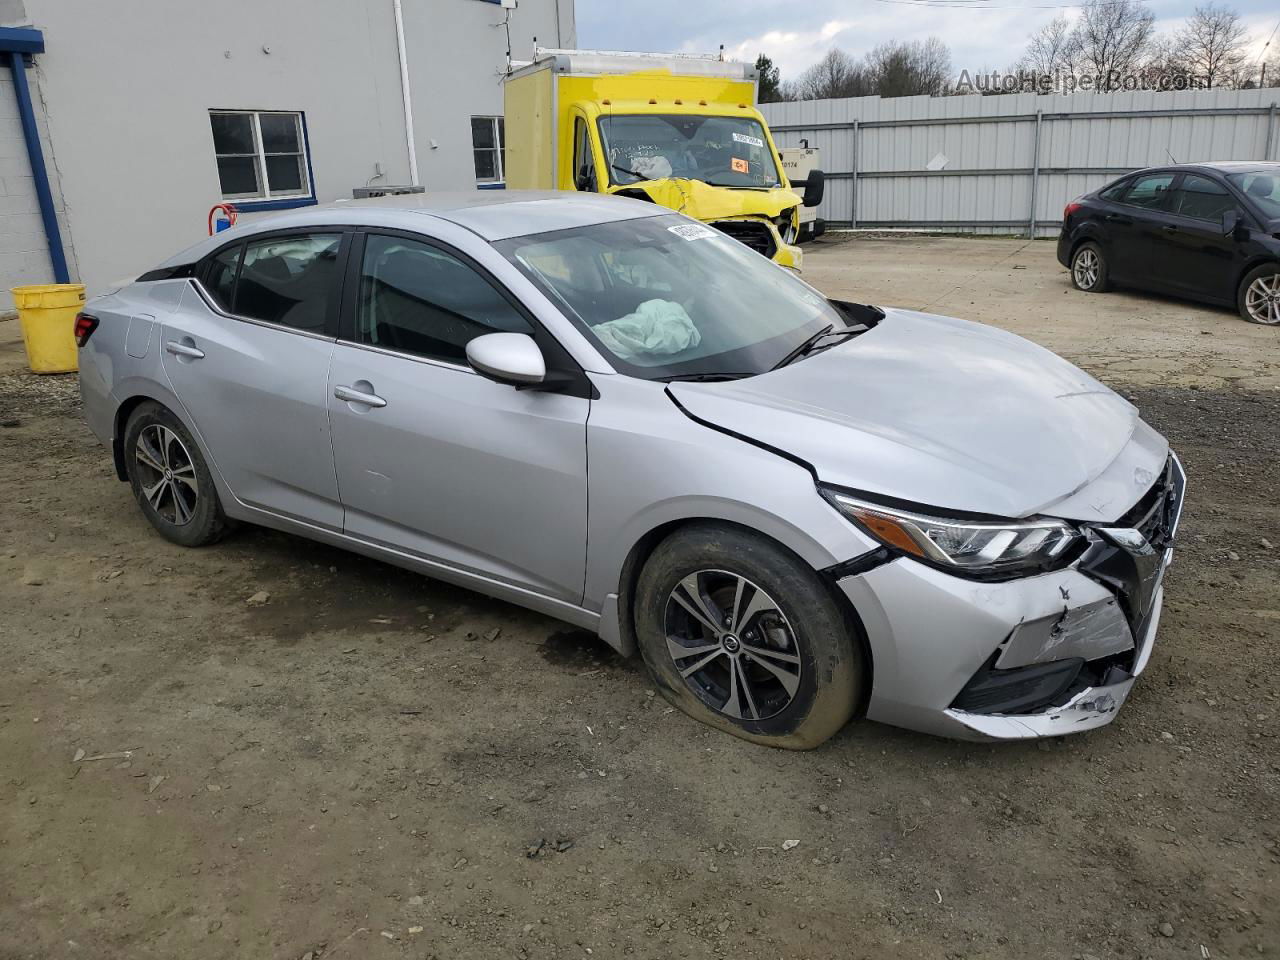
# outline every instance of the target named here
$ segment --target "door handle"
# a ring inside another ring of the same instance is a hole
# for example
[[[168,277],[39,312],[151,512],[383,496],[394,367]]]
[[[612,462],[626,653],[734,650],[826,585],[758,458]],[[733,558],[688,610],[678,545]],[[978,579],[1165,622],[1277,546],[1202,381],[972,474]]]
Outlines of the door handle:
[[[1174,225],[1163,225],[1162,230],[1166,233],[1170,233],[1170,234],[1178,232],[1178,227]]]
[[[1133,222],[1130,217],[1114,213],[1106,215],[1104,219],[1109,222],[1114,222],[1122,224],[1129,224]]]
[[[335,386],[334,391],[335,398],[346,401],[357,403],[376,408],[381,408],[387,405],[386,400],[374,394],[365,392],[346,386]]]
[[[170,340],[165,342],[165,350],[171,354],[176,356],[187,357],[193,359],[201,359],[205,357],[205,353],[201,350],[193,345],[184,343],[177,341]]]

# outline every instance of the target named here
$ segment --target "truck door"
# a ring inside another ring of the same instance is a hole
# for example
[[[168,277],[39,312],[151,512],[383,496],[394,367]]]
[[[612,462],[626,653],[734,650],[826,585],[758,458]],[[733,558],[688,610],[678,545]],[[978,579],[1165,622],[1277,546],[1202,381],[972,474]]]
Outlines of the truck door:
[[[594,149],[587,119],[584,115],[574,113],[574,126],[572,160],[572,181],[574,189],[583,192],[599,192],[599,180]]]

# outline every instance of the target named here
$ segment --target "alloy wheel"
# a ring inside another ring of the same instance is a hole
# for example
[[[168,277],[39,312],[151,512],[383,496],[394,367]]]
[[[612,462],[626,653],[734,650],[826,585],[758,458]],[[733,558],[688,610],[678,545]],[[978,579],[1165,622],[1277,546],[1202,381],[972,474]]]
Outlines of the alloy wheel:
[[[1245,307],[1251,318],[1257,323],[1272,325],[1280,323],[1280,272],[1269,276],[1265,275],[1256,278],[1250,285],[1245,294]]]
[[[686,575],[670,592],[665,611],[666,646],[677,671],[694,694],[712,709],[738,720],[763,720],[780,713],[791,703],[799,689],[802,665],[795,634],[778,604],[767,592],[746,578],[728,571],[709,569]]]
[[[1076,285],[1082,289],[1091,289],[1098,281],[1100,264],[1098,256],[1093,249],[1085,248],[1078,253],[1074,261],[1073,272]]]
[[[178,434],[164,425],[152,423],[140,430],[135,446],[135,460],[141,493],[156,514],[171,524],[182,526],[192,521],[199,499],[199,489],[194,463],[190,454]]]

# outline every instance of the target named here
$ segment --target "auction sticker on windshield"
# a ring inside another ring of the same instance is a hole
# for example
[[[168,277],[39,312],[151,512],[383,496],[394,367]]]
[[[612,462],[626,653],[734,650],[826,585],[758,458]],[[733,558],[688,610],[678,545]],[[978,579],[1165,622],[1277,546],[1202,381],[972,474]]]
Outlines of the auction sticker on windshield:
[[[765,142],[760,138],[736,132],[732,133],[732,139],[736,142],[742,143],[757,147],[763,148]]]
[[[694,240],[718,237],[717,231],[699,224],[681,224],[666,228],[671,232],[687,240]]]

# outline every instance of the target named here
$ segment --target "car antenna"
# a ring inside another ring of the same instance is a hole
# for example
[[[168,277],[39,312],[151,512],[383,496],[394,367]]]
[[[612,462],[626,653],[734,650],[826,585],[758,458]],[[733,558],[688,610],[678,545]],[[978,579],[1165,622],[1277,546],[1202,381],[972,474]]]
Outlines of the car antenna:
[[[1178,161],[1174,157],[1171,152],[1167,147],[1166,152],[1172,164],[1177,165]]]

